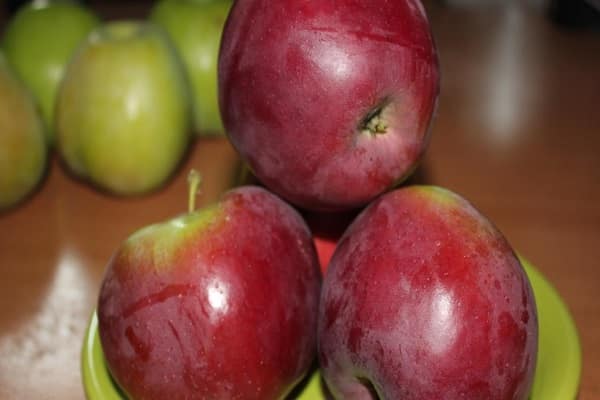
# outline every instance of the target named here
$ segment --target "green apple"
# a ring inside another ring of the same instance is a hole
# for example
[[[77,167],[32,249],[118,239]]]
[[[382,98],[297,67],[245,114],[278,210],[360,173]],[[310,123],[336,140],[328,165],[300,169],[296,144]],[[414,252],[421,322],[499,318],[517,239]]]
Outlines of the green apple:
[[[46,147],[43,130],[43,124],[32,98],[7,64],[3,55],[0,52],[0,210],[6,209],[20,203],[27,195],[31,193],[40,181],[44,173],[46,162]]]
[[[223,134],[223,129],[218,105],[217,64],[221,34],[226,19],[232,4],[232,0],[164,0],[156,3],[151,11],[150,19],[165,29],[172,39],[184,62],[192,89],[192,97],[194,117],[194,128],[197,134],[202,135]]]
[[[68,67],[57,97],[56,119],[58,150],[73,173],[89,180],[99,188],[118,195],[130,195],[141,194],[158,188],[169,178],[181,160],[189,143],[191,116],[189,95],[182,64],[168,36],[152,23],[131,20],[109,22],[94,30],[75,54]]]
[[[49,1],[33,1],[21,7],[15,15],[7,24],[2,43],[9,63],[31,92],[39,105],[46,127],[46,135],[51,144],[54,139],[54,111],[57,88],[63,76],[65,68],[77,46],[93,28],[99,24],[99,20],[91,10],[73,1],[59,0]]]

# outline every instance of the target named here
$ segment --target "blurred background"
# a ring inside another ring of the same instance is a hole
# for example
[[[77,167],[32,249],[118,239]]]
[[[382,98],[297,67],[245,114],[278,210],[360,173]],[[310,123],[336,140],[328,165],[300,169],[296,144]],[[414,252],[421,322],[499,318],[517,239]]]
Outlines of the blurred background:
[[[600,399],[600,302],[596,299],[600,288],[600,50],[600,0],[426,0],[426,7],[439,51],[442,74],[440,105],[433,123],[431,142],[415,180],[447,187],[467,197],[499,227],[516,249],[528,258],[556,288],[573,314],[583,345],[583,373],[579,396],[581,400]],[[79,366],[79,353],[89,314],[93,310],[104,267],[117,245],[135,229],[185,210],[185,173],[178,174],[163,190],[142,198],[123,200],[100,194],[65,175],[54,156],[47,178],[37,193],[23,205],[0,218],[0,399],[83,399]],[[238,157],[224,139],[203,139],[196,142],[181,171],[193,166],[205,172],[205,203],[231,185]],[[145,17],[153,1],[89,1],[84,2],[106,19]],[[4,0],[0,5],[0,36],[5,23],[23,1]]]
[[[552,20],[562,25],[575,28],[600,28],[600,0],[471,0],[429,0],[429,3],[436,3],[453,7],[503,7],[511,2],[533,7],[548,15]],[[144,17],[154,1],[148,0],[103,0],[80,0],[80,2],[97,10],[104,16],[108,18],[115,17]],[[28,2],[25,0],[3,0],[1,14],[4,19],[15,12],[19,7]]]

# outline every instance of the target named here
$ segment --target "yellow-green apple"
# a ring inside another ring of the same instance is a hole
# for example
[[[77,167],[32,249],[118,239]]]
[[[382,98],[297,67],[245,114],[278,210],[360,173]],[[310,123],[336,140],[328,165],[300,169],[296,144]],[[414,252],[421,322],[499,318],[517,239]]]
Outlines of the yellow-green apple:
[[[67,70],[58,94],[56,115],[58,148],[67,165],[76,175],[88,179],[98,187],[119,195],[130,195],[143,193],[156,189],[166,182],[180,162],[189,143],[191,115],[189,97],[183,68],[171,42],[163,30],[150,23],[138,21],[111,21],[94,30],[75,54]]]
[[[172,39],[183,60],[192,90],[192,98],[195,132],[200,135],[222,135],[223,129],[218,105],[217,74],[217,63],[221,36],[224,24],[233,0],[163,0],[156,3],[151,10],[150,19],[165,29]]]
[[[405,179],[413,171],[426,147],[429,127],[438,97],[439,77],[437,54],[426,13],[419,0],[323,1],[278,1],[276,7],[268,0],[238,1],[233,5],[224,29],[219,60],[219,102],[225,129],[231,141],[257,177],[269,188],[294,204],[308,209],[333,210],[363,206],[375,197]]]
[[[14,73],[8,65],[2,53],[0,53],[0,211],[16,205],[35,189],[42,177],[45,170],[47,152],[43,128],[43,123],[30,94],[16,77]]]
[[[93,11],[75,1],[61,0],[48,0],[46,1],[32,1],[22,6],[12,18],[8,21],[2,42],[9,63],[31,92],[37,102],[44,120],[46,136],[51,144],[54,140],[54,113],[56,93],[66,67],[74,51],[91,30],[101,22]]]
[[[125,241],[109,262],[100,291],[98,306],[99,332],[104,353],[112,375],[127,394],[136,399],[283,399],[307,373],[316,357],[316,329],[321,276],[309,228],[296,210],[266,189],[255,186],[241,186],[226,193],[218,203],[138,231]]]
[[[516,255],[506,239],[491,222],[462,197],[445,189],[429,186],[408,186],[385,194],[374,201],[355,219],[340,239],[324,278],[319,314],[318,336],[320,368],[329,388],[337,399],[396,399],[415,400],[446,399],[524,400],[528,398],[535,370],[538,338],[537,311],[530,283]]]

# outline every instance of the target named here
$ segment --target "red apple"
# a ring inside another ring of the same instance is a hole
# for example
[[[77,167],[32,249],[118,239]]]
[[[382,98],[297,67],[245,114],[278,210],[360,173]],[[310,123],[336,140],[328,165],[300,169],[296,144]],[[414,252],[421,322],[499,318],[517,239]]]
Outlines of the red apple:
[[[137,399],[281,399],[305,376],[316,356],[316,326],[321,277],[309,229],[297,211],[274,195],[260,187],[244,186],[228,192],[218,204],[139,231],[127,240],[111,259],[102,285],[98,304],[99,334],[109,369],[121,388],[130,396]]]
[[[429,127],[439,93],[439,76],[437,56],[425,11],[419,0],[321,1],[305,1],[281,0],[275,6],[268,0],[237,1],[231,10],[223,32],[219,62],[219,102],[225,129],[235,147],[259,179],[269,188],[296,205],[309,209],[336,210],[362,206],[407,177],[413,171],[426,147]]]
[[[536,361],[538,333],[536,308],[531,287],[519,260],[502,234],[465,199],[447,190],[428,186],[411,186],[388,193],[377,199],[360,214],[340,239],[324,279],[319,314],[318,334],[320,368],[335,398],[351,400],[372,398],[414,400],[446,399],[526,400],[531,389]]]

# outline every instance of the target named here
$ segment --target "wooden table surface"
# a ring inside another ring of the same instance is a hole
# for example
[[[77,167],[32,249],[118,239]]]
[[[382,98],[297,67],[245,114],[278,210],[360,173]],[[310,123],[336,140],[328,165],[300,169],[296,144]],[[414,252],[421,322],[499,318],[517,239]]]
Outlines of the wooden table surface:
[[[458,7],[429,2],[427,6],[440,54],[442,77],[441,103],[433,126],[432,141],[418,174],[421,181],[447,187],[467,197],[502,230],[514,247],[532,261],[556,288],[568,306],[577,325],[583,349],[583,367],[579,397],[585,400],[600,399],[600,161],[600,32],[564,31],[550,22],[543,13],[520,2],[498,2],[489,7]],[[234,181],[238,158],[226,140],[198,140],[181,170],[163,189],[145,197],[126,199],[107,196],[70,177],[54,156],[41,188],[26,203],[0,217],[0,399],[83,399],[79,357],[87,321],[94,307],[105,264],[120,242],[136,229],[186,210],[186,170],[193,166],[203,173],[205,180],[201,203],[211,202]]]

